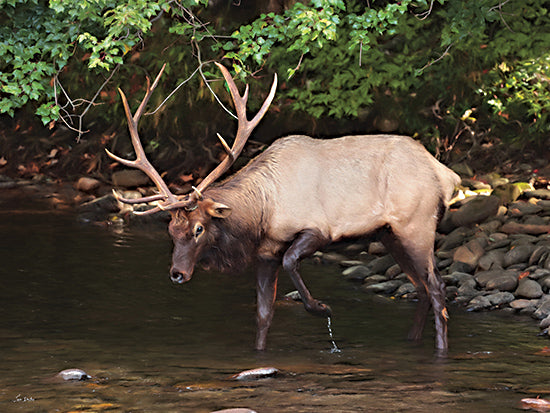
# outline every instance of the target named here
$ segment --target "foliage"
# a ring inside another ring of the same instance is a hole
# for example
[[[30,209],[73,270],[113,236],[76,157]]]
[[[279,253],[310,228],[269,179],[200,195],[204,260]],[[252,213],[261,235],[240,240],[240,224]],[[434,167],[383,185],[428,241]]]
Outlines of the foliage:
[[[151,31],[153,17],[165,12],[171,13],[176,20],[185,15],[188,7],[197,6],[202,0],[186,0],[178,2],[166,0],[130,0],[123,2],[112,0],[67,1],[61,0],[0,0],[0,113],[6,113],[13,116],[15,110],[22,107],[30,101],[44,102],[35,111],[46,124],[59,117],[60,107],[56,102],[59,86],[57,76],[78,52],[83,55],[89,71],[112,71],[114,67],[123,63],[123,57]],[[180,34],[185,34],[181,27]]]
[[[289,83],[284,98],[289,98],[294,109],[305,111],[316,117],[356,117],[372,112],[401,119],[401,131],[431,135],[452,135],[468,110],[476,115],[467,117],[469,122],[480,121],[474,127],[487,122],[506,123],[519,121],[523,126],[524,139],[540,140],[548,130],[547,114],[549,101],[547,47],[550,42],[548,11],[543,0],[483,0],[472,2],[441,0],[436,4],[419,1],[373,1],[368,8],[361,3],[317,0],[308,8],[299,2],[281,15],[270,13],[261,15],[256,21],[241,27],[233,33],[234,43],[226,43],[227,56],[236,60],[236,70],[254,71],[265,64],[280,72],[286,72]],[[422,115],[442,106],[435,119]],[[493,108],[498,118],[491,118],[488,108]],[[304,8],[309,12],[304,20]],[[299,20],[304,24],[291,24]],[[507,128],[498,131],[506,134]]]
[[[167,74],[180,84],[190,71],[210,59],[231,58],[234,71],[243,78],[263,70],[275,71],[286,78],[278,92],[278,100],[316,118],[358,119],[372,123],[381,118],[397,119],[401,133],[419,134],[449,146],[466,131],[478,136],[496,135],[511,141],[542,143],[549,131],[548,112],[550,103],[549,70],[550,18],[545,0],[369,0],[333,0],[285,1],[287,9],[255,14],[252,20],[228,22],[228,9],[242,11],[243,6],[205,7],[208,0],[130,0],[123,2],[111,0],[87,0],[76,2],[57,0],[0,0],[0,112],[13,116],[16,110],[30,105],[45,123],[72,114],[64,107],[69,103],[59,77],[78,90],[100,89],[120,66],[119,75],[130,80],[137,65],[145,72],[158,70],[159,60],[168,61]],[[212,99],[204,81],[197,93],[186,93],[183,104]],[[116,94],[111,89],[107,100],[116,101]],[[202,24],[197,15],[209,19],[211,24]],[[210,74],[204,69],[205,80]]]

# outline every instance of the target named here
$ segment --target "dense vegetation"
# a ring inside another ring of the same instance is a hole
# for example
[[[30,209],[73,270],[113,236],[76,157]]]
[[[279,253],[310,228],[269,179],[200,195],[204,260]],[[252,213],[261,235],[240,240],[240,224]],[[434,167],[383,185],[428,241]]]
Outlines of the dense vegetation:
[[[400,0],[343,1],[339,0],[279,1],[223,4],[204,0],[130,0],[123,2],[107,0],[64,1],[60,0],[0,0],[0,117],[21,117],[33,111],[50,128],[63,123],[79,138],[96,124],[120,124],[122,118],[116,87],[121,85],[135,101],[141,96],[145,75],[154,76],[164,62],[168,63],[166,74],[152,104],[158,105],[177,85],[181,86],[148,124],[156,130],[149,149],[153,149],[163,137],[180,135],[183,127],[193,135],[211,134],[213,93],[224,96],[218,74],[210,61],[223,59],[258,94],[267,89],[273,71],[282,78],[274,106],[321,119],[333,118],[353,120],[371,130],[394,131],[420,136],[435,152],[447,150],[462,138],[477,144],[500,139],[509,144],[548,145],[550,97],[550,18],[545,0]],[[191,121],[180,113],[192,113]]]

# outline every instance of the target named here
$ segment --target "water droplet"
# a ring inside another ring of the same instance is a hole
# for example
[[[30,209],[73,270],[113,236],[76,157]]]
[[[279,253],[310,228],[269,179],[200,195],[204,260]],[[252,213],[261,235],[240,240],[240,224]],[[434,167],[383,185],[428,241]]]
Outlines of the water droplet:
[[[336,353],[340,353],[341,351],[337,346],[334,339],[333,334],[331,323],[331,317],[327,317],[327,326],[329,334],[329,337],[331,341],[332,347],[330,351],[331,354]]]

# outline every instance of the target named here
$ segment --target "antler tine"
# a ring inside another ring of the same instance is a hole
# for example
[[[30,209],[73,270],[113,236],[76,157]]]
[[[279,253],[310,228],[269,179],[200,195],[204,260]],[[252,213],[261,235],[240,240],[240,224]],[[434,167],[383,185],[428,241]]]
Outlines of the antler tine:
[[[216,64],[221,71],[227,83],[236,109],[238,121],[238,128],[235,140],[230,149],[221,136],[218,136],[227,153],[227,157],[199,184],[195,193],[199,194],[217,179],[227,171],[242,151],[251,133],[260,121],[267,111],[275,95],[277,84],[277,75],[275,74],[272,86],[270,92],[259,111],[250,122],[246,115],[246,106],[248,98],[249,88],[247,84],[243,95],[241,96],[235,83],[228,70],[222,65],[216,62]]]
[[[133,161],[122,158],[115,155],[106,149],[107,154],[113,159],[126,166],[139,169],[145,173],[155,184],[161,193],[152,197],[156,200],[163,200],[163,208],[178,201],[177,196],[172,193],[160,175],[152,165],[147,158],[140,140],[137,125],[153,92],[157,85],[166,65],[164,64],[151,86],[149,78],[147,78],[147,88],[145,96],[134,115],[132,115],[127,99],[123,91],[119,88],[120,93],[127,120],[132,143],[136,154],[136,159]],[[147,197],[135,200],[128,200],[124,198],[119,198],[121,202],[128,203],[134,203],[150,201],[151,197]]]

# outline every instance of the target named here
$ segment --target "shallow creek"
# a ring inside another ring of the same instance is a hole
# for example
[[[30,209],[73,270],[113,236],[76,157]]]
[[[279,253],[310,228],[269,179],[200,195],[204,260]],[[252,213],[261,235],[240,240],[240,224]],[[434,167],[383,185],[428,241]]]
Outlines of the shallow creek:
[[[341,279],[338,267],[304,263],[302,274],[312,293],[333,308],[332,331],[340,352],[334,352],[325,320],[308,315],[299,304],[279,300],[265,354],[253,351],[255,330],[254,275],[249,269],[233,275],[197,271],[190,283],[174,287],[168,279],[171,245],[164,227],[155,225],[129,229],[117,229],[84,224],[71,214],[47,211],[38,207],[22,211],[0,203],[0,411],[65,412],[117,411],[126,412],[203,412],[232,407],[247,407],[260,412],[393,412],[397,411],[492,412],[520,411],[519,402],[523,397],[550,397],[550,358],[544,350],[549,341],[536,336],[539,330],[534,320],[503,313],[467,313],[456,307],[450,307],[450,355],[444,360],[434,357],[432,327],[429,320],[423,344],[413,345],[405,340],[415,304],[372,296],[358,290],[356,285]],[[251,381],[232,381],[227,378],[243,370],[270,365],[281,371],[277,377]],[[69,368],[81,368],[94,377],[88,381],[68,382],[52,379],[57,372]],[[293,289],[285,273],[280,273],[279,296]]]

